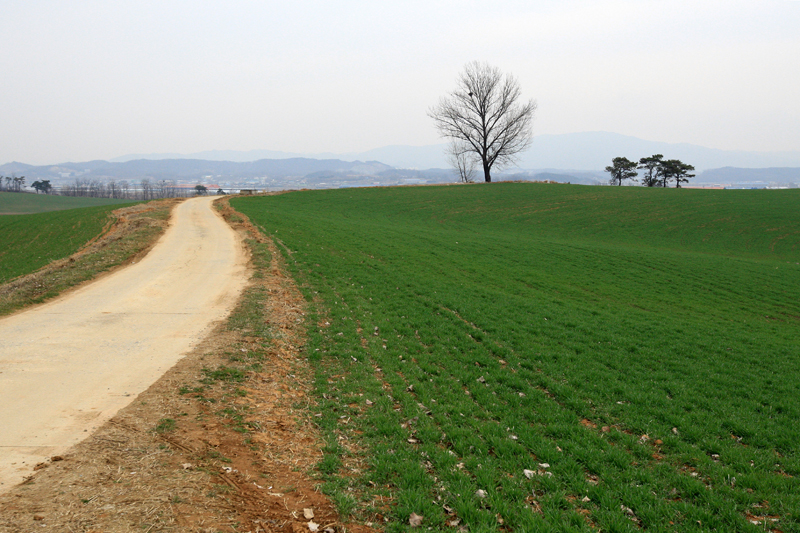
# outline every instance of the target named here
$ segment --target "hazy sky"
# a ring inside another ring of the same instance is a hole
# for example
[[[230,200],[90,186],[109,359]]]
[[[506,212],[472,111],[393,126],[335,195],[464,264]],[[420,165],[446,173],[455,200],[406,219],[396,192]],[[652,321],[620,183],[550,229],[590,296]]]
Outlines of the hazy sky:
[[[35,164],[110,158],[129,153],[170,152],[186,153],[214,149],[268,149],[298,152],[361,151],[392,144],[424,145],[440,142],[426,110],[452,88],[465,62],[486,61],[518,77],[524,95],[539,101],[534,130],[537,134],[603,130],[666,142],[687,142],[722,149],[761,150],[800,150],[800,2],[791,0],[675,0],[379,1],[113,1],[0,0],[0,163],[15,160]]]

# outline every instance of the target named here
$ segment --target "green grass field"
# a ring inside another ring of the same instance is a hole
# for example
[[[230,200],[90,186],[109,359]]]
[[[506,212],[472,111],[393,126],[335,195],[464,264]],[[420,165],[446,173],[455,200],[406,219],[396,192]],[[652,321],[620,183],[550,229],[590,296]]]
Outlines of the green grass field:
[[[10,215],[0,216],[0,283],[4,283],[15,277],[33,272],[54,260],[64,258],[74,253],[90,240],[98,236],[109,221],[110,212],[121,206],[117,204],[23,215]],[[14,196],[28,196],[18,194]]]
[[[19,214],[29,214],[87,207],[92,207],[125,203],[130,203],[130,200],[98,198],[72,197],[38,194],[0,192],[0,215]]]
[[[318,420],[326,435],[325,457],[319,466],[325,477],[325,488],[343,511],[385,526],[388,531],[405,531],[411,512],[424,517],[423,528],[478,531],[800,531],[800,216],[800,191],[717,191],[523,184],[315,191],[231,200],[231,204],[278,241],[311,306],[307,352],[317,366]]]

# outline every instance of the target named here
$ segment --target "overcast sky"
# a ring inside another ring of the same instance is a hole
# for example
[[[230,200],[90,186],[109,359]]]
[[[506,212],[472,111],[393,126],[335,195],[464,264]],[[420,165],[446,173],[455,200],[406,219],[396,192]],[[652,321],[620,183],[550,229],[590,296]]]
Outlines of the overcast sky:
[[[793,0],[678,0],[376,1],[112,1],[0,0],[0,164],[14,160],[34,164],[111,158],[131,153],[266,149],[299,152],[356,152],[393,144],[422,145],[440,142],[426,111],[455,86],[456,76],[468,61],[488,62],[518,77],[524,96],[538,100],[535,135],[605,130],[657,141],[693,143],[715,148],[765,151],[800,150],[800,2]]]

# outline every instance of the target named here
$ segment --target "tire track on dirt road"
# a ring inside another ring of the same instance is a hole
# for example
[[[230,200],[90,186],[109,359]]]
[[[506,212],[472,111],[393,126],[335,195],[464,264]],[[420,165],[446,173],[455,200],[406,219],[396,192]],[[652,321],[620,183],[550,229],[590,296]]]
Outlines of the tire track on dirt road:
[[[34,465],[82,440],[154,382],[209,332],[214,323],[227,317],[247,281],[247,259],[242,242],[211,205],[212,197],[189,199],[175,208],[170,226],[155,247],[141,261],[106,276],[46,304],[0,319],[0,492],[5,491],[31,473]]]

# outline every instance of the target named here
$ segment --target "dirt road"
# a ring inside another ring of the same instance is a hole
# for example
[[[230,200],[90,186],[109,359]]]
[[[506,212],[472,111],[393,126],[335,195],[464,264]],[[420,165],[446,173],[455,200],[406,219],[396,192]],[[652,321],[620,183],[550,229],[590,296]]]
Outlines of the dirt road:
[[[52,302],[0,320],[0,492],[5,491],[31,473],[38,462],[60,453],[81,440],[147,388],[202,339],[216,321],[223,319],[231,310],[246,282],[246,259],[242,242],[211,206],[211,197],[188,200],[176,207],[170,227],[146,258]]]

